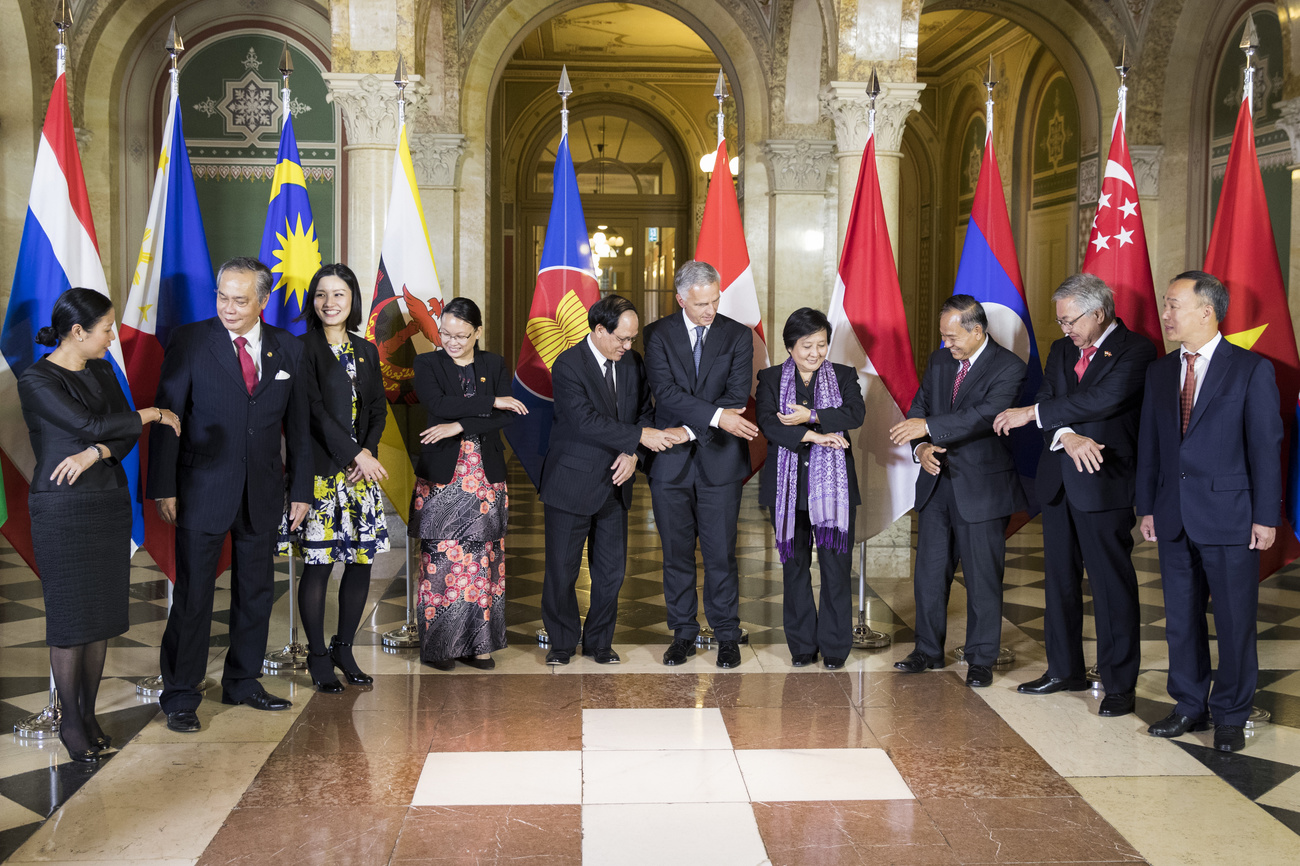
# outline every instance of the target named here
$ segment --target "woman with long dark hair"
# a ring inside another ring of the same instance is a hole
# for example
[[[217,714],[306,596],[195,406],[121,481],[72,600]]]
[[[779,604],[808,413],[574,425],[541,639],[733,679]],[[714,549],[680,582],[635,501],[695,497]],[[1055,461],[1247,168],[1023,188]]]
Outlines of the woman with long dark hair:
[[[304,568],[298,588],[298,606],[308,643],[308,669],[313,682],[321,692],[338,693],[344,688],[333,673],[336,666],[351,684],[370,684],[374,679],[359,669],[351,648],[369,592],[371,568],[377,554],[390,548],[378,481],[388,476],[375,455],[386,422],[387,408],[377,349],[373,344],[353,333],[361,324],[362,304],[358,279],[345,264],[322,265],[310,281],[303,317],[308,328],[304,336],[304,369],[299,387],[305,388],[310,406],[314,481],[312,503],[299,531],[289,533],[287,512],[281,528],[280,554],[288,555],[291,549],[303,558]],[[336,632],[327,647],[324,637],[325,597],[334,564],[342,563]]]
[[[29,492],[32,543],[45,603],[47,643],[61,711],[59,737],[74,761],[92,762],[112,743],[96,719],[95,706],[109,639],[127,632],[132,513],[125,472],[119,463],[136,445],[144,423],[161,422],[180,433],[180,421],[173,411],[151,407],[133,411],[105,354],[115,338],[113,306],[108,296],[86,288],[71,288],[62,293],[54,305],[50,325],[39,329],[35,342],[55,349],[26,369],[18,379],[19,398],[36,461]]]

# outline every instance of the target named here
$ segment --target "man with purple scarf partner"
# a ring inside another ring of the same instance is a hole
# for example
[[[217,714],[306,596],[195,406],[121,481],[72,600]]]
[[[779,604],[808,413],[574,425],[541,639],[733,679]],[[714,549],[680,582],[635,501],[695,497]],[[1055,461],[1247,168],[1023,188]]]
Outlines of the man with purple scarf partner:
[[[790,357],[781,365],[760,370],[756,398],[757,422],[770,447],[760,477],[760,505],[771,507],[784,580],[783,624],[794,667],[815,664],[820,650],[826,669],[842,668],[852,646],[851,547],[855,514],[860,498],[853,455],[846,433],[863,425],[865,406],[856,369],[826,360],[832,326],[822,312],[806,307],[794,311],[784,324],[783,340]],[[820,571],[820,611],[814,601],[810,567],[813,543],[817,546]]]
[[[919,528],[914,578],[916,647],[896,668],[911,673],[943,667],[947,604],[956,560],[962,563],[967,597],[967,623],[964,650],[969,666],[965,684],[976,688],[990,686],[1001,635],[1002,582],[1005,564],[1005,533],[1010,515],[1028,507],[1008,442],[993,431],[994,418],[1017,400],[1026,374],[1026,364],[987,335],[987,317],[981,304],[968,294],[950,296],[940,309],[939,323],[944,346],[931,354],[922,382],[904,421],[890,429],[893,443],[912,442],[914,459],[922,465],[915,489]]]

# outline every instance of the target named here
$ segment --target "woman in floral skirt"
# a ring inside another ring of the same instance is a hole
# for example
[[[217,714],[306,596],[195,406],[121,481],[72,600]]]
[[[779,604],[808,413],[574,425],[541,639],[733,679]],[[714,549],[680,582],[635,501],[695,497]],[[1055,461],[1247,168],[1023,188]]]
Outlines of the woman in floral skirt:
[[[495,666],[491,653],[506,646],[504,606],[505,557],[504,544],[508,511],[505,459],[499,431],[514,418],[512,413],[527,414],[527,408],[511,395],[509,374],[503,357],[477,348],[483,325],[480,309],[471,299],[460,297],[447,302],[438,324],[443,351],[419,354],[414,365],[414,388],[428,415],[429,426],[421,435],[422,445],[407,534],[420,539],[421,555],[417,612],[422,660],[440,670],[452,670],[457,661],[485,671]]]

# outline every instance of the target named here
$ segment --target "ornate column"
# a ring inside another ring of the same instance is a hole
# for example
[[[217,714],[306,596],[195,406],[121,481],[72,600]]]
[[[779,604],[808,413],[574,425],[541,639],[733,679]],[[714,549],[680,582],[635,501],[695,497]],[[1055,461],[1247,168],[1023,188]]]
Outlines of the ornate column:
[[[1281,116],[1275,123],[1276,127],[1285,130],[1289,137],[1292,151],[1292,162],[1290,166],[1292,188],[1291,211],[1290,260],[1289,272],[1286,276],[1288,281],[1288,302],[1292,312],[1293,326],[1300,334],[1300,98],[1293,98],[1276,104],[1281,111]]]
[[[1139,196],[1142,204],[1149,259],[1154,264],[1159,262],[1160,242],[1160,221],[1156,218],[1159,212],[1159,190],[1160,170],[1165,148],[1161,145],[1130,145],[1129,149]],[[1164,281],[1174,275],[1155,272],[1152,277],[1159,297],[1162,293]]]
[[[458,169],[465,146],[466,137],[460,134],[412,133],[407,129],[414,168],[442,293],[445,299],[461,293],[457,284],[455,262],[457,229],[459,220]],[[484,302],[484,291],[481,285],[467,293],[481,306]]]
[[[870,103],[866,83],[833,81],[822,100],[824,110],[834,122],[837,144],[839,209],[838,242],[842,246],[868,136],[868,112]],[[876,152],[882,199],[894,254],[898,257],[899,185],[902,136],[907,115],[921,108],[917,96],[926,85],[920,83],[898,82],[881,83],[882,90],[876,101]]]
[[[829,300],[825,293],[823,274],[828,253],[833,260],[837,247],[826,234],[835,230],[827,221],[826,196],[828,177],[832,168],[834,141],[802,140],[767,140],[761,144],[768,170],[771,201],[769,209],[769,260],[770,282],[774,289],[774,320],[767,328],[768,334],[778,334],[790,312],[804,305],[824,310]],[[769,349],[774,364],[782,361],[786,354],[780,340],[770,338]]]

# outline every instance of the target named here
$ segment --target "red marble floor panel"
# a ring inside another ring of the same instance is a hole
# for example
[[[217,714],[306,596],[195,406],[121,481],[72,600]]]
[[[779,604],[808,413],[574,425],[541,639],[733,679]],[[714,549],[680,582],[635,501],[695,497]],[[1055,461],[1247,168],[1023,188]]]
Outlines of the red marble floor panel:
[[[1023,747],[1027,744],[998,714],[981,701],[973,705],[963,701],[937,700],[933,702],[889,707],[866,707],[862,709],[863,718],[873,734],[884,748],[903,746],[927,748],[994,748]]]
[[[427,753],[442,713],[410,710],[335,712],[315,712],[315,701],[298,718],[276,750],[277,754],[297,755],[305,758],[324,753],[353,752],[382,753]]]
[[[973,748],[969,747],[931,748],[893,745],[886,752],[916,798],[1005,798],[1028,797],[1078,797],[1077,791],[1030,747]]]
[[[879,744],[866,726],[857,710],[850,707],[813,708],[798,706],[785,708],[757,707],[732,707],[720,709],[734,749],[817,749],[840,748],[877,748]]]
[[[910,708],[932,706],[938,703],[951,706],[983,706],[983,702],[975,692],[964,684],[965,667],[952,670],[923,672],[916,674],[888,671],[853,671],[844,673],[846,688],[852,705],[863,708],[869,707]]]
[[[565,866],[582,863],[582,807],[577,805],[411,807],[391,859],[391,864],[510,864],[514,866]]]
[[[582,675],[582,707],[590,709],[639,708],[696,708],[717,707],[718,703],[712,687],[716,677],[728,675],[678,673],[678,674]],[[568,678],[567,674],[556,678]]]
[[[781,802],[753,804],[753,809],[763,841],[773,866],[882,866],[889,864],[908,864],[912,866],[951,866],[959,862],[944,837],[918,802],[911,800]]]
[[[300,805],[326,806],[395,805],[409,806],[427,753],[347,753],[323,753],[314,757],[273,753],[245,792],[238,806],[248,808]]]
[[[1139,853],[1089,805],[1079,797],[1052,798],[971,799],[925,799],[920,802],[961,863],[1051,863],[1144,862]]]
[[[823,673],[768,673],[755,675],[740,673],[714,675],[713,690],[719,707],[849,707],[851,702],[846,691],[849,675],[843,672]]]
[[[581,708],[584,677],[552,675],[484,673],[469,675],[443,676],[432,675],[420,677],[421,698],[438,703],[440,709],[445,712],[515,709],[537,711],[551,711]]]
[[[282,807],[238,808],[232,811],[198,862],[202,866],[248,866],[271,863],[287,866],[381,866],[389,861],[409,808],[403,806],[354,805],[345,807],[302,804]]]
[[[507,707],[488,709],[445,710],[440,714],[429,747],[429,751],[551,751],[580,750],[582,746],[582,711],[578,705],[562,709],[543,709],[533,706]]]

